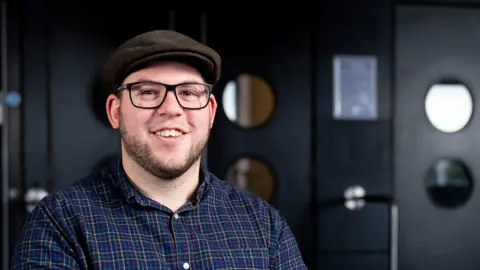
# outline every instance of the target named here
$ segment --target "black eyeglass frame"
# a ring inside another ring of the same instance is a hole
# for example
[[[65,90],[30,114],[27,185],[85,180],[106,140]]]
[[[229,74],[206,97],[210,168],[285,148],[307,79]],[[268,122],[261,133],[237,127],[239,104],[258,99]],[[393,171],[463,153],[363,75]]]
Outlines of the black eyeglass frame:
[[[117,94],[122,91],[127,90],[129,94],[129,98],[131,102],[132,106],[142,109],[154,109],[158,108],[162,106],[169,92],[173,92],[178,104],[184,109],[191,110],[200,110],[208,106],[213,90],[213,85],[204,83],[192,82],[186,82],[172,85],[170,84],[166,84],[158,82],[146,81],[138,81],[140,82],[135,82],[124,84],[120,86],[115,90]],[[166,88],[165,94],[159,105],[149,107],[139,106],[134,103],[131,92],[132,87],[136,85],[140,85],[143,84],[147,84],[160,85]],[[183,85],[199,85],[207,87],[208,92],[207,101],[205,105],[200,107],[190,108],[192,107],[186,107],[182,105],[178,98],[176,90],[178,86],[182,86]]]

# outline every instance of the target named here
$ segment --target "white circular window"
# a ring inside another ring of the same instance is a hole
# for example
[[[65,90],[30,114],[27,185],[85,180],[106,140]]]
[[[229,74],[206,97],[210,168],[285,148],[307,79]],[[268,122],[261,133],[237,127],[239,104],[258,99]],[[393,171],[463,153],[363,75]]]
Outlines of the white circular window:
[[[471,118],[473,110],[473,100],[469,91],[464,84],[435,84],[430,89],[427,94],[425,101],[425,108],[427,117],[433,126],[442,132],[451,133],[459,131],[466,126]]]

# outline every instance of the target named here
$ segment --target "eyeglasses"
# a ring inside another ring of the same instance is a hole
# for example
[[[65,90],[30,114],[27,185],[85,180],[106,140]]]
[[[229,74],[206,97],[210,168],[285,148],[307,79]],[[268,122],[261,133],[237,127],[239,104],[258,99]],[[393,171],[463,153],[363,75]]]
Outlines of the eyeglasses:
[[[128,90],[132,105],[138,108],[149,109],[161,107],[169,91],[174,92],[177,101],[182,108],[192,110],[196,110],[204,108],[208,105],[213,86],[209,84],[195,83],[184,83],[173,85],[169,85],[157,82],[135,82],[120,86],[117,90],[117,92]]]

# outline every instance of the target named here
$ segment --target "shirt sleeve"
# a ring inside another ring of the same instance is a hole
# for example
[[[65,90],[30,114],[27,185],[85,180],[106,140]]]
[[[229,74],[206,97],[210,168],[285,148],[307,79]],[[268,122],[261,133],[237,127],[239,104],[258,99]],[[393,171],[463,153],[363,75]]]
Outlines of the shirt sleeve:
[[[281,220],[281,228],[277,244],[276,250],[273,257],[270,269],[280,270],[287,269],[308,269],[304,262],[296,241],[294,236],[291,230],[283,217]]]
[[[72,246],[67,237],[66,232],[62,230],[59,221],[55,220],[44,205],[40,203],[35,208],[28,217],[25,223],[21,236],[16,244],[11,266],[13,270],[28,269],[79,269]]]

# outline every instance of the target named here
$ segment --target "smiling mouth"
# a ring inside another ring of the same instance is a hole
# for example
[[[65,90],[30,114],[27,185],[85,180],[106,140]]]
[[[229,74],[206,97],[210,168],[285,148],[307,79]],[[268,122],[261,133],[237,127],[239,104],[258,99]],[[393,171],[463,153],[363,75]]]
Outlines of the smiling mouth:
[[[165,129],[167,130],[163,130],[156,132],[154,132],[154,134],[159,136],[167,138],[171,138],[178,137],[184,134],[184,133],[178,130],[174,129]]]

